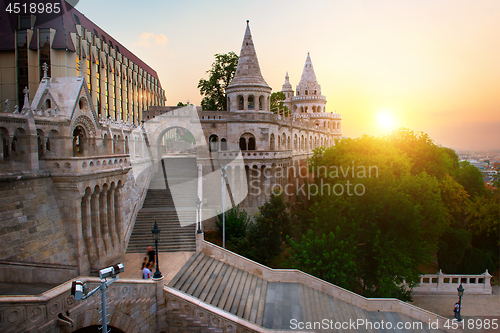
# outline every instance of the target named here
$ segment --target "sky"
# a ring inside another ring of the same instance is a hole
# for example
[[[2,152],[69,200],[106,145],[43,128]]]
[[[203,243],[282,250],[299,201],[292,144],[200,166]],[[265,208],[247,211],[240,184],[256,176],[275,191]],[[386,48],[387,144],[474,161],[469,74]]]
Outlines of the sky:
[[[383,135],[400,126],[428,133],[438,144],[458,150],[500,150],[500,0],[406,0],[254,1],[179,1],[81,0],[76,8],[157,71],[169,105],[175,105],[180,101],[199,105],[201,98],[197,85],[200,78],[206,78],[216,53],[239,52],[248,19],[263,76],[274,92],[281,90],[287,70],[294,90],[299,81],[306,58],[309,51],[318,81],[327,100],[327,111],[342,114],[342,134],[346,137],[356,137],[363,134]]]

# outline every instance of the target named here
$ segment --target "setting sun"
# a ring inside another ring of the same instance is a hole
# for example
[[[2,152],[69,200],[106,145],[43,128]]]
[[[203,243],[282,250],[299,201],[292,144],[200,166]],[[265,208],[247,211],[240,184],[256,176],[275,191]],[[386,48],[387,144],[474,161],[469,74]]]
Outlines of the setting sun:
[[[377,119],[379,126],[385,129],[391,129],[395,127],[395,122],[394,118],[390,113],[386,111],[381,111],[383,112],[379,112],[377,116]]]

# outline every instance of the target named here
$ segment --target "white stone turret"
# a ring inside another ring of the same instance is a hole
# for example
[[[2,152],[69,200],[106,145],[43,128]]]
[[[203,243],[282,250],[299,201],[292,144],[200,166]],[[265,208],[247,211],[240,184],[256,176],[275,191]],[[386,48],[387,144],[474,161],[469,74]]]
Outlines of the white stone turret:
[[[254,46],[249,26],[249,22],[247,19],[247,25],[236,72],[234,77],[226,90],[228,111],[265,111],[270,112],[270,95],[272,90],[263,78]]]
[[[285,95],[285,100],[283,104],[290,110],[292,109],[292,99],[294,95],[294,92],[292,86],[289,81],[289,78],[288,73],[287,71],[285,78],[285,82],[282,87],[282,90],[281,90]]]
[[[300,83],[297,85],[296,94],[292,99],[292,113],[324,113],[326,110],[326,97],[321,94],[321,87],[317,80],[309,53],[308,52]]]

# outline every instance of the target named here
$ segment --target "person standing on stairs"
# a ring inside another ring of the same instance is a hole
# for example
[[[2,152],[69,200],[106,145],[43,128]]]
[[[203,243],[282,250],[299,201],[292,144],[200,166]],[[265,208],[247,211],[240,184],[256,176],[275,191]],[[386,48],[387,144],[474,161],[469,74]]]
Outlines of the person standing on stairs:
[[[147,262],[145,267],[144,267],[142,271],[143,273],[143,279],[150,279],[152,274],[150,269],[151,267],[151,262]]]
[[[155,251],[152,246],[148,246],[147,251],[148,263],[152,264],[151,265],[152,268],[155,262]]]

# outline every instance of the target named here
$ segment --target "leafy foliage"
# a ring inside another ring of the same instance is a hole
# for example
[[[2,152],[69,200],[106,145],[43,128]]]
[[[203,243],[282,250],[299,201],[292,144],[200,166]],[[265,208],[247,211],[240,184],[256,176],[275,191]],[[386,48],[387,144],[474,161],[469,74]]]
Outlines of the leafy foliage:
[[[227,110],[227,101],[225,91],[235,74],[239,57],[232,51],[225,54],[216,54],[214,63],[212,65],[211,69],[206,72],[209,74],[208,80],[204,79],[200,79],[197,87],[200,89],[200,94],[204,96],[201,102],[202,109],[207,110],[222,111]]]
[[[449,274],[460,273],[459,268],[465,253],[465,250],[471,239],[471,234],[467,231],[463,229],[450,228],[445,230],[439,241],[439,248],[437,255],[439,264],[444,273]]]
[[[286,116],[290,116],[290,111],[287,106],[285,106],[283,101],[287,98],[286,97],[284,93],[280,91],[271,94],[270,99],[270,111],[276,114],[283,114]]]
[[[251,224],[247,232],[247,237],[241,239],[235,248],[236,252],[250,259],[269,266],[273,266],[274,260],[280,255],[283,250],[283,244],[290,232],[292,219],[289,210],[290,203],[286,202],[281,194],[271,194],[269,201],[259,208],[259,212],[255,219],[255,223]]]
[[[239,241],[247,235],[247,231],[249,226],[251,222],[249,217],[246,211],[240,209],[239,205],[232,208],[225,212],[225,218],[226,238],[231,248],[231,244],[239,243]],[[222,214],[219,214],[216,224],[219,230],[220,235],[222,235],[223,229],[223,218]]]
[[[486,189],[481,171],[476,167],[472,165],[467,161],[462,161],[460,164],[460,168],[457,179],[458,182],[463,185],[468,194],[472,197],[485,195]]]

